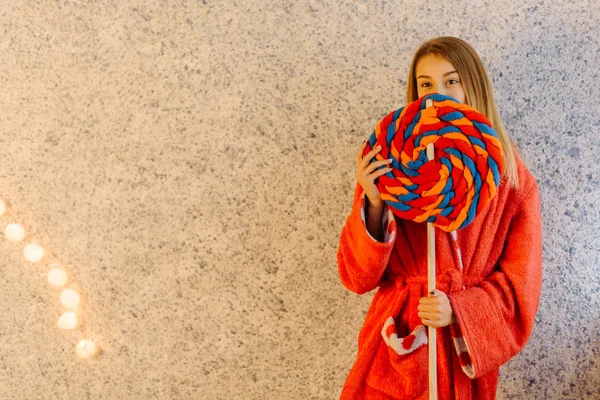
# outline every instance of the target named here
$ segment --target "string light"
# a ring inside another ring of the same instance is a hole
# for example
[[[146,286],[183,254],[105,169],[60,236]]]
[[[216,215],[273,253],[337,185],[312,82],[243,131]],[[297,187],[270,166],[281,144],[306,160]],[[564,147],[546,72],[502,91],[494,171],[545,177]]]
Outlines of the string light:
[[[42,247],[34,243],[29,243],[31,244],[26,245],[24,251],[25,258],[29,261],[33,263],[39,262],[43,257],[44,255],[44,251]]]
[[[48,272],[48,276],[47,278],[49,283],[53,286],[58,287],[62,287],[66,284],[67,280],[67,276],[64,270],[63,270],[59,268],[54,268]]]
[[[82,339],[76,347],[76,352],[79,357],[84,358],[88,358],[97,354],[97,347],[93,341],[86,339]]]
[[[69,289],[65,289],[62,293],[60,297],[60,300],[63,306],[68,309],[74,309],[78,306],[80,301],[80,297],[78,293],[73,290]]]
[[[61,315],[61,316],[58,321],[58,326],[63,329],[68,330],[74,329],[77,325],[77,318],[73,312],[66,312]]]
[[[20,225],[16,223],[10,223],[5,229],[5,235],[7,239],[11,241],[18,242],[23,240],[25,236],[25,232],[24,228]]]
[[[47,275],[47,279],[50,285],[57,287],[64,287],[68,281],[66,272],[61,267],[61,263],[55,260],[51,260],[48,265],[51,269]],[[75,290],[69,289],[64,289],[60,296],[60,302],[65,309],[74,310],[80,305],[81,299],[80,295]],[[24,240],[27,235],[23,226],[17,223],[11,223],[5,227],[4,233],[7,240],[15,242],[19,242]],[[23,252],[26,259],[32,263],[36,263],[42,260],[45,254],[45,250],[35,242],[31,242],[25,246]],[[95,343],[87,338],[79,342],[76,346],[76,355],[82,358],[87,358],[98,354],[98,349]],[[62,329],[71,330],[77,327],[78,323],[77,317],[73,311],[68,311],[63,313],[57,321],[57,325]],[[0,216],[4,215],[6,211],[6,204],[0,199]]]

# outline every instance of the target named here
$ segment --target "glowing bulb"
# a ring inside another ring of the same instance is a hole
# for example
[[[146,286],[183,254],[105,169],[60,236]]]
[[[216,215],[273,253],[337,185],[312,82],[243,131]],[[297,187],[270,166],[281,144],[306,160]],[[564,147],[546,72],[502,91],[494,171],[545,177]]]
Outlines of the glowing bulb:
[[[68,309],[74,309],[78,306],[80,301],[80,297],[78,293],[73,290],[69,289],[65,289],[62,293],[60,297],[60,300],[63,306]]]
[[[60,328],[68,330],[73,329],[77,326],[77,318],[74,313],[70,312],[64,312],[58,321],[58,325]]]
[[[16,223],[12,223],[7,226],[5,230],[5,235],[7,239],[11,241],[18,242],[23,240],[25,236],[25,232],[24,228],[20,225]]]
[[[0,216],[1,216],[5,213],[6,209],[6,207],[5,203],[1,200],[0,201]]]
[[[61,287],[65,285],[67,281],[67,276],[64,270],[57,268],[53,268],[55,269],[50,270],[48,274],[48,282],[53,286],[57,287]]]
[[[80,341],[76,347],[76,352],[79,357],[83,358],[87,358],[95,355],[97,351],[96,345],[90,340],[85,339]]]
[[[44,251],[43,248],[36,244],[32,243],[30,243],[25,247],[24,252],[25,258],[29,261],[33,263],[38,262],[42,259],[44,255]]]

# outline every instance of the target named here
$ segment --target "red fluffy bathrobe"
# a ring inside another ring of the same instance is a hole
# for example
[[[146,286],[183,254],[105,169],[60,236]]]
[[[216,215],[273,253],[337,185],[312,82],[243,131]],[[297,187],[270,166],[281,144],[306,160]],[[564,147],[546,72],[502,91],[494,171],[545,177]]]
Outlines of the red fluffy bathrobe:
[[[503,180],[495,197],[469,225],[457,232],[449,233],[436,229],[437,288],[447,294],[458,322],[437,330],[438,378],[438,399],[482,400],[495,398],[499,367],[521,350],[531,333],[540,295],[542,272],[540,206],[537,182],[517,157],[520,186],[518,190],[508,187]],[[366,228],[364,210],[365,196],[361,186],[357,184],[352,210],[342,230],[337,258],[341,281],[349,290],[361,294],[378,287],[359,335],[357,359],[347,378],[341,396],[343,400],[378,399],[428,399],[428,365],[426,329],[417,314],[418,299],[427,296],[427,246],[426,225],[398,219],[387,205],[383,218],[385,236],[382,243],[371,237]]]

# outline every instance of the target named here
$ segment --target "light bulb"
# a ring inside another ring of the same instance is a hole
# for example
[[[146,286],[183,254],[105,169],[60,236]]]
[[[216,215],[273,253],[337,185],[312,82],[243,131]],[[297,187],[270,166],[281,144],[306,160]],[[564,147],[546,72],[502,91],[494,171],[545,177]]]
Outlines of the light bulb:
[[[58,325],[60,328],[68,330],[73,329],[77,326],[77,318],[74,313],[70,312],[64,312],[58,321]]]
[[[63,270],[59,268],[55,268],[51,270],[50,270],[48,274],[48,282],[53,286],[57,287],[61,287],[65,285],[67,281],[67,276],[64,270]]]
[[[1,200],[0,201],[0,216],[1,216],[5,213],[6,209],[6,207],[5,203]]]
[[[95,355],[97,351],[96,345],[95,345],[93,341],[85,339],[84,339],[80,341],[76,347],[76,352],[79,357],[83,358],[87,358]]]
[[[5,235],[7,239],[11,241],[18,242],[23,240],[25,236],[25,232],[24,227],[16,223],[10,223],[5,229]]]
[[[33,263],[38,262],[42,259],[44,255],[44,251],[42,247],[36,244],[32,243],[31,243],[27,245],[26,244],[24,251],[25,258],[29,261]]]
[[[80,301],[80,297],[78,293],[73,290],[69,289],[65,289],[62,293],[60,297],[60,300],[63,306],[68,309],[74,309],[78,306]]]

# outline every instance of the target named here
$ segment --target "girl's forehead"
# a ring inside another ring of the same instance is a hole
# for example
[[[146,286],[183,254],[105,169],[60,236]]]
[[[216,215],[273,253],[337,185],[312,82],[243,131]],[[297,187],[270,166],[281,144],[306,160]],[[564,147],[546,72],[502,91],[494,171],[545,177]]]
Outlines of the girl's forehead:
[[[455,68],[451,62],[444,57],[440,55],[436,54],[427,54],[419,59],[416,65],[415,71],[418,78],[419,75],[443,74],[455,70]]]

